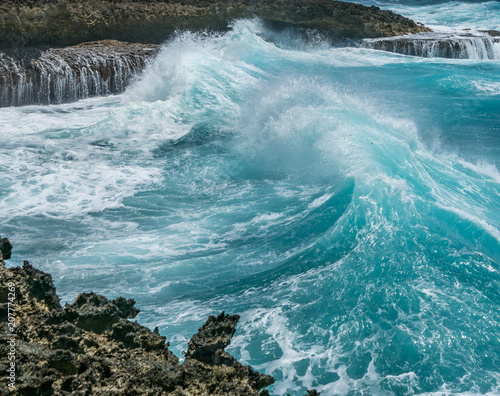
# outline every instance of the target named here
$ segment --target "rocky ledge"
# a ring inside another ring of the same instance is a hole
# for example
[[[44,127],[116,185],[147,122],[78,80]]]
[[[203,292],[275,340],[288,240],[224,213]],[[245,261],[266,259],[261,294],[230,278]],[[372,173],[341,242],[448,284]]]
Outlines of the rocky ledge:
[[[0,394],[9,394],[13,386],[17,395],[91,395],[95,396],[152,395],[268,395],[267,391],[262,389],[273,383],[274,378],[259,373],[250,367],[241,364],[224,350],[230,343],[240,316],[222,313],[216,317],[212,315],[189,342],[184,361],[180,365],[178,359],[168,348],[165,337],[160,335],[157,328],[152,331],[136,322],[128,321],[139,313],[132,299],[119,298],[111,300],[94,293],[81,293],[73,302],[62,307],[50,275],[34,268],[26,261],[22,267],[6,268],[3,259],[9,258],[12,247],[7,239],[0,239],[0,328],[2,341],[0,355]],[[15,322],[8,320],[15,315]]]
[[[111,94],[121,93],[135,76],[143,70],[147,63],[158,51],[159,47],[153,44],[149,45],[123,42],[112,40],[96,41],[63,48],[51,48],[47,49],[33,48],[18,48],[4,52],[0,52],[0,107],[33,104],[43,104],[68,102],[93,96],[101,96]]]
[[[243,18],[258,17],[278,28],[292,27],[318,30],[333,38],[352,38],[385,37],[427,31],[425,27],[409,19],[374,6],[368,7],[357,4],[328,0],[182,0],[178,1],[162,0],[3,0],[0,5],[0,46],[67,46],[89,41],[112,39],[123,41],[159,44],[170,37],[176,30],[198,30],[221,31],[227,30],[233,20]]]
[[[429,58],[433,57],[461,59],[500,60],[500,32],[494,30],[484,31],[476,31],[465,30],[448,33],[442,32],[436,32],[415,34],[398,37],[367,39],[362,40],[361,47],[369,48],[402,54]]]

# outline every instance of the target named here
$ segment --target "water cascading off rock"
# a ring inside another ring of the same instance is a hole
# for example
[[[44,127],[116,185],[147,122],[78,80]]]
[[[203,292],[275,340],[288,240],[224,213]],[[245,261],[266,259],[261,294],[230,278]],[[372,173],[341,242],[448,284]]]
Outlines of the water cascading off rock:
[[[54,48],[43,50],[34,48],[18,50],[14,53],[0,53],[0,107],[34,104],[48,104],[68,102],[89,97],[121,93],[131,81],[133,77],[142,71],[148,62],[158,51],[159,46],[105,40],[97,42],[84,43],[76,46],[63,48]]]
[[[439,33],[426,33],[396,37],[373,39],[366,39],[362,41],[361,47],[397,53],[407,55],[431,58],[437,57],[441,58],[460,59],[491,60],[500,60],[500,39],[487,32],[476,32],[472,33],[466,32],[445,34]]]

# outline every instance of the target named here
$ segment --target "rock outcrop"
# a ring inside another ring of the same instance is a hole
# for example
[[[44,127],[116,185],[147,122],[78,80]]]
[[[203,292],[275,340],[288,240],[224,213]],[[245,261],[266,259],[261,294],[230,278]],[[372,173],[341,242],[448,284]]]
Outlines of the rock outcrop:
[[[177,357],[170,351],[165,337],[160,335],[157,328],[153,331],[137,323],[127,320],[139,314],[134,300],[122,298],[111,300],[94,293],[82,293],[69,305],[62,308],[50,275],[34,268],[27,262],[20,268],[6,268],[4,262],[0,259],[0,333],[7,342],[2,342],[0,349],[0,394],[9,394],[9,384],[14,384],[17,395],[90,395],[95,396],[152,395],[268,395],[267,390],[261,390],[273,383],[274,379],[238,362],[235,358],[224,351],[235,331],[240,316],[222,313],[216,317],[211,316],[189,343],[184,362],[180,365]],[[4,238],[0,243],[2,254],[10,252],[9,244]],[[10,361],[8,356],[16,356]],[[10,376],[8,369],[15,374]]]
[[[147,63],[158,51],[158,46],[105,40],[97,42],[90,42],[64,48],[41,49],[35,48],[18,48],[7,53],[0,52],[0,107],[33,104],[43,104],[68,102],[93,96],[101,96],[123,92],[132,79],[143,70]]]
[[[183,0],[179,1],[161,0],[16,0],[3,0],[0,5],[0,46],[6,47],[33,46],[67,46],[89,41],[112,39],[123,41],[147,43],[160,43],[167,39],[177,30],[194,30],[225,31],[233,19],[257,16],[276,27],[293,27],[318,30],[333,38],[350,38],[385,37],[427,31],[425,27],[397,14],[374,7],[367,7],[357,4],[328,0]]]
[[[11,244],[7,238],[1,238],[0,236],[0,260],[6,260],[11,258],[12,245]]]
[[[468,31],[448,33],[426,33],[396,37],[387,38],[367,39],[363,40],[361,44],[362,47],[415,56],[424,57],[433,57],[463,59],[496,60],[500,60],[500,32],[492,30],[486,31],[472,32]]]

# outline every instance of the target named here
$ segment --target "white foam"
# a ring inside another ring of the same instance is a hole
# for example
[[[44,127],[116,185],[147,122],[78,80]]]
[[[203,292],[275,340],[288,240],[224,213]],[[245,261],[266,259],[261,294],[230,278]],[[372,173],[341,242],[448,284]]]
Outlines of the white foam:
[[[495,95],[500,95],[500,82],[492,81],[482,81],[478,80],[480,81],[473,81],[473,83],[475,87],[481,94],[494,96]]]
[[[457,158],[457,161],[463,166],[473,171],[478,174],[485,176],[491,180],[495,182],[500,184],[500,173],[496,166],[485,161],[477,162],[476,164]]]
[[[383,8],[388,8],[397,13],[401,14],[426,25],[435,30],[455,28],[457,29],[496,30],[500,30],[500,17],[497,12],[499,4],[495,1],[474,2],[454,1],[419,6],[390,3],[391,4],[384,4]]]

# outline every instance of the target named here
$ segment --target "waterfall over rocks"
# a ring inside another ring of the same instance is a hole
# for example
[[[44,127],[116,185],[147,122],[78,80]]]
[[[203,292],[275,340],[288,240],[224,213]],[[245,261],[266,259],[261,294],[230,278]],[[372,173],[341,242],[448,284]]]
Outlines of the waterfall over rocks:
[[[118,93],[122,92],[136,74],[143,70],[149,59],[157,53],[158,49],[157,45],[133,44],[110,40],[85,43],[73,47],[42,49],[35,48],[23,49],[10,53],[0,53],[0,107],[34,104],[44,104],[68,102],[84,98]]]
[[[500,60],[500,38],[492,36],[490,32],[462,32],[449,34],[437,33],[426,33],[396,37],[376,39],[366,39],[362,41],[361,47],[392,52],[408,55],[424,57],[434,57],[460,59],[493,60]]]

